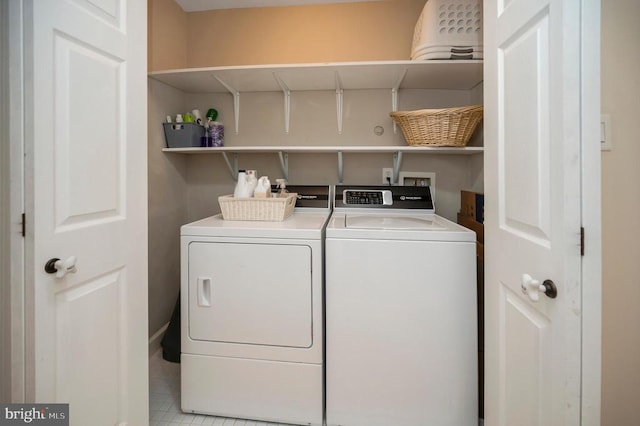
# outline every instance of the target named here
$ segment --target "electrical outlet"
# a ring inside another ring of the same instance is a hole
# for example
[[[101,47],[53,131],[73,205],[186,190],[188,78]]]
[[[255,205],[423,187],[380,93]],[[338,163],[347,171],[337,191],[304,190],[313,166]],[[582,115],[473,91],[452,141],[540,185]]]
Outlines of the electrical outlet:
[[[393,184],[393,168],[383,168],[382,171],[382,183],[385,184]]]

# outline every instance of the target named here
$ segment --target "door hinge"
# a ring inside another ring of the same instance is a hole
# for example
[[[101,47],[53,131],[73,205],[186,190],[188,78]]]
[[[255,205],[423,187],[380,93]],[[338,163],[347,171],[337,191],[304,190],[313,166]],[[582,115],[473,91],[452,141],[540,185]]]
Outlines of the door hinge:
[[[24,238],[26,235],[26,222],[25,213],[22,213],[21,218],[21,234]]]
[[[584,227],[581,227],[580,230],[580,252],[581,256],[584,256],[585,252],[585,234]]]

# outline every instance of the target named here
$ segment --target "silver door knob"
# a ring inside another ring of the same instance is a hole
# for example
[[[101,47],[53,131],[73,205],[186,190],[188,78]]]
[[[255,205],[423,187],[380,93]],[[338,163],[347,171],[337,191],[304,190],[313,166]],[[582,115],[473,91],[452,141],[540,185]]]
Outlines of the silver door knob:
[[[552,299],[557,298],[557,288],[555,284],[552,280],[546,279],[542,284],[537,280],[533,279],[529,274],[523,274],[522,279],[521,288],[523,293],[528,295],[529,299],[534,302],[538,302],[540,298],[540,293],[542,293],[548,297]]]
[[[51,274],[55,273],[57,278],[62,278],[68,273],[75,273],[77,269],[75,265],[77,258],[76,256],[71,256],[64,261],[63,261],[58,258],[53,258],[48,261],[45,265],[45,272]]]

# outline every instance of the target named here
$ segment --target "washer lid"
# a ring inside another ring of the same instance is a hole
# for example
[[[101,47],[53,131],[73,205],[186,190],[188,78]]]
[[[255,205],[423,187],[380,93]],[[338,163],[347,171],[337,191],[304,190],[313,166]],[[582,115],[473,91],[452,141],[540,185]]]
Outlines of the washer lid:
[[[345,227],[349,229],[373,229],[396,230],[446,230],[447,228],[430,217],[373,215],[347,215]]]
[[[474,232],[464,227],[435,214],[417,214],[413,212],[401,211],[380,211],[370,210],[347,213],[341,212],[334,212],[330,219],[326,229],[326,239],[378,239],[412,241],[475,242],[476,236]]]

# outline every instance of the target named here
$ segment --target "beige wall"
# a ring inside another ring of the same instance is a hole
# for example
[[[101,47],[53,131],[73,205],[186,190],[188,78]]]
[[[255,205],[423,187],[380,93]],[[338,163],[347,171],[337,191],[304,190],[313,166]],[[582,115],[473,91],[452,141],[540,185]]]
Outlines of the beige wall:
[[[602,426],[634,426],[640,424],[640,229],[635,221],[640,211],[640,74],[640,3],[636,0],[602,0],[602,112],[611,115],[614,150],[602,153],[603,277],[603,325]]]
[[[148,88],[148,232],[149,273],[148,302],[149,319],[148,324],[149,336],[152,336],[169,321],[180,287],[179,227],[186,222],[186,158],[178,156],[167,156],[161,150],[165,145],[162,124],[166,116],[185,109],[182,92],[149,79]],[[148,0],[148,71],[186,67],[187,59],[187,15],[174,0]]]
[[[386,60],[409,59],[414,26],[426,0],[393,0],[357,3],[347,3],[309,6],[231,9],[203,12],[185,13],[171,0],[149,0],[149,38],[150,42],[149,69],[153,71],[181,68],[262,64]]]
[[[174,0],[148,0],[148,71],[185,68],[187,64],[187,15]]]
[[[179,91],[149,78],[148,91],[148,116],[149,122],[148,135],[148,225],[149,281],[148,291],[149,317],[149,335],[156,333],[169,319],[176,301],[180,285],[180,263],[179,230],[181,225],[186,223],[187,187],[187,157],[178,155],[166,155],[162,150],[165,146],[162,123],[167,115],[184,110],[183,94]]]
[[[244,9],[232,9],[188,14],[188,38],[190,46],[187,62],[189,67],[264,64],[384,60],[409,59],[414,27],[425,0],[393,0],[378,2],[350,3],[291,7],[279,7]]]

